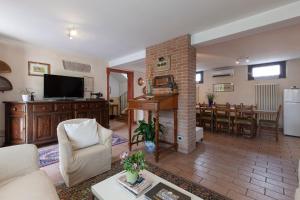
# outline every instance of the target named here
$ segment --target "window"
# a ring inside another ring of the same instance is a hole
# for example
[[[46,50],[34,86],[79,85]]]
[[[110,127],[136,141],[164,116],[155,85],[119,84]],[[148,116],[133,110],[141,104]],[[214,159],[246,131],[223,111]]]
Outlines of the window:
[[[286,62],[284,61],[280,62],[268,63],[263,64],[253,65],[249,65],[248,68],[248,80],[254,80],[269,79],[273,79],[286,78]]]
[[[203,71],[200,71],[196,72],[196,83],[198,84],[203,83],[203,77],[204,79],[203,75],[204,75]]]

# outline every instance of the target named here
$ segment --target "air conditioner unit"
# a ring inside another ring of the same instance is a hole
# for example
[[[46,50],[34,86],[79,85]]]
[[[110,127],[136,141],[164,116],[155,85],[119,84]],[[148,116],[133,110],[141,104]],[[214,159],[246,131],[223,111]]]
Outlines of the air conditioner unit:
[[[234,69],[232,68],[227,67],[225,68],[218,68],[214,69],[213,74],[212,72],[212,77],[218,77],[233,76],[234,74]]]

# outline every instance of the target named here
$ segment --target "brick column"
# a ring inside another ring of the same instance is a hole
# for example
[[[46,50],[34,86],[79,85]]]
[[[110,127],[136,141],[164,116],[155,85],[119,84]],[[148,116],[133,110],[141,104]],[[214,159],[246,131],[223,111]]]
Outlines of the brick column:
[[[147,68],[146,73],[146,79],[151,79],[155,76],[165,75],[169,74],[173,75],[178,86],[179,98],[178,121],[178,135],[183,137],[183,141],[178,141],[179,145],[179,151],[185,153],[191,152],[195,147],[195,138],[196,116],[195,106],[196,104],[196,85],[195,81],[196,61],[196,52],[195,48],[191,46],[191,39],[190,35],[184,35],[162,43],[146,48],[146,64]],[[160,119],[161,123],[165,125],[168,129],[168,133],[165,139],[172,142],[173,132],[173,112],[161,112]],[[156,64],[157,58],[161,57],[163,56],[171,56],[171,69],[168,71],[160,72],[156,72],[152,69]]]

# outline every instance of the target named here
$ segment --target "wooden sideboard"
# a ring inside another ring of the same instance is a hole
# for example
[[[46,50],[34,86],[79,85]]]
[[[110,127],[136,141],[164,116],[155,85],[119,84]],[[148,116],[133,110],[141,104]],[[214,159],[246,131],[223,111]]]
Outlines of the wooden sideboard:
[[[17,144],[30,143],[38,145],[55,142],[57,141],[57,133],[56,128],[59,123],[65,120],[76,118],[95,118],[99,124],[107,128],[109,127],[109,103],[105,100],[82,100],[80,101],[77,100],[73,101],[43,101],[21,102],[5,102],[5,145],[13,145]]]

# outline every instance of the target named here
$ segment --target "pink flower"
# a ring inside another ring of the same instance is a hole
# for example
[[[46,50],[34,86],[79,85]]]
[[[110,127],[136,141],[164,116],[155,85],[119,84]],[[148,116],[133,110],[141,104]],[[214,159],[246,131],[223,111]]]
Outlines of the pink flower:
[[[135,171],[138,167],[137,163],[133,163],[133,169],[135,169]]]
[[[128,152],[122,152],[124,153],[120,154],[120,159],[124,160],[125,159],[128,157]]]

